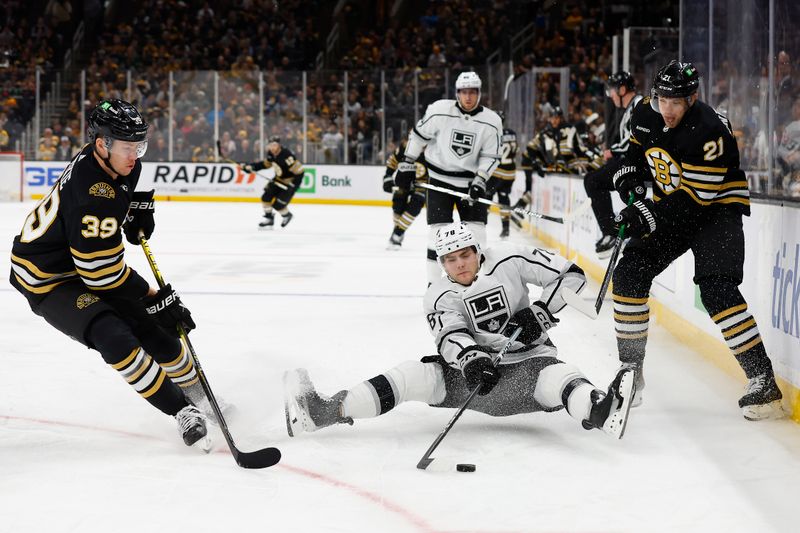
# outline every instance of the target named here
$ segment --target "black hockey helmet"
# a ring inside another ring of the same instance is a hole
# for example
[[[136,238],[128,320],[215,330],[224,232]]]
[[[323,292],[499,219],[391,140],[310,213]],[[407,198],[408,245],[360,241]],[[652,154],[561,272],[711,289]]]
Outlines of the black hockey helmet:
[[[117,99],[110,99],[100,102],[90,113],[88,119],[88,132],[89,138],[92,142],[98,137],[108,138],[112,140],[118,140],[136,142],[146,141],[149,125],[134,106],[128,102]]]
[[[621,70],[608,77],[607,84],[608,89],[617,89],[621,87],[625,87],[629,90],[634,90],[636,85],[633,75],[629,71]]]
[[[655,96],[670,98],[675,98],[688,97],[695,93],[698,89],[700,76],[697,70],[692,63],[682,62],[673,59],[670,63],[660,69],[654,77],[652,90]]]

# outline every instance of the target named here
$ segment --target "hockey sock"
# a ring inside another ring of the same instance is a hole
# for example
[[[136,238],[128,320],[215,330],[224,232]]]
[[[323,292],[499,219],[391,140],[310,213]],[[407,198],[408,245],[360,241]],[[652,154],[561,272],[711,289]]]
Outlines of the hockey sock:
[[[534,399],[543,406],[547,408],[554,408],[563,405],[572,418],[580,422],[588,419],[591,408],[590,394],[595,388],[575,366],[565,363],[556,363],[547,366],[539,373],[534,392]]]
[[[620,295],[615,292],[613,296],[615,327],[620,361],[626,363],[633,363],[638,364],[643,361],[648,334],[649,320],[649,306],[647,305],[648,297],[633,297]]]
[[[371,418],[386,413],[401,403],[407,401],[419,401],[434,405],[443,402],[446,391],[441,367],[435,363],[424,363],[416,361],[407,361],[379,375],[360,383],[348,390],[343,403],[342,416],[353,418]]]
[[[396,226],[404,231],[408,229],[415,219],[417,217],[407,212],[405,212],[400,216],[399,216],[395,222]]]
[[[138,340],[123,321],[113,313],[107,313],[96,318],[87,331],[87,341],[100,352],[104,360],[121,375],[129,385],[151,404],[166,414],[173,416],[187,404],[181,389],[169,379],[164,371],[141,347]]]
[[[278,211],[282,216],[286,216],[289,212],[288,208],[289,207],[285,206],[280,209],[278,209]]]
[[[192,360],[183,342],[181,340],[179,354],[171,361],[164,363],[160,363],[161,367],[165,370],[169,378],[176,384],[184,390],[188,389],[194,385],[198,384],[199,380],[197,373]]]
[[[736,306],[731,307],[712,316],[713,321],[719,326],[726,343],[749,379],[764,373],[773,374],[772,366],[765,349],[754,317],[748,312],[746,302]]]

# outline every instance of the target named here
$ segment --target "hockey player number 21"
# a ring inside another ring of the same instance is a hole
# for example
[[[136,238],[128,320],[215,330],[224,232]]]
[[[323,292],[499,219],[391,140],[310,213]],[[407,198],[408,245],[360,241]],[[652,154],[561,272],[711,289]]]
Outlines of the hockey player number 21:
[[[21,232],[20,241],[25,243],[30,242],[38,238],[46,232],[49,227],[57,217],[60,200],[58,186],[52,188],[50,193],[41,200],[33,209],[26,219]]]
[[[719,157],[723,154],[723,138],[719,137],[718,141],[709,141],[703,145],[703,149],[705,153],[704,160],[711,161]]]

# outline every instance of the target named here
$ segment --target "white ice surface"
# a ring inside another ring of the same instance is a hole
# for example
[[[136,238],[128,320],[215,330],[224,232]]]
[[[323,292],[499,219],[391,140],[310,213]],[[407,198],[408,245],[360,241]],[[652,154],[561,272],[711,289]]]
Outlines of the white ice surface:
[[[435,453],[440,459],[477,464],[476,473],[418,471],[415,464],[454,412],[406,403],[385,416],[289,439],[285,431],[281,386],[283,370],[306,366],[318,389],[330,394],[371,377],[400,362],[434,353],[423,315],[425,220],[414,223],[400,252],[384,250],[392,225],[389,208],[295,205],[292,224],[271,232],[257,232],[258,204],[159,203],[151,247],[167,281],[179,290],[199,326],[190,336],[215,393],[238,406],[228,425],[241,449],[273,445],[284,452],[280,465],[252,472],[236,467],[217,428],[213,430],[216,451],[206,457],[182,445],[173,421],[152,408],[94,353],[49,327],[6,282],[0,289],[0,532],[226,532],[230,531],[325,532],[737,532],[798,531],[796,507],[800,484],[800,430],[787,420],[754,423],[743,420],[736,404],[742,387],[656,326],[651,327],[643,406],[633,411],[624,440],[615,441],[598,431],[585,431],[564,412],[495,418],[467,411]],[[568,308],[551,334],[563,359],[577,364],[596,385],[605,388],[617,365],[611,313],[608,303],[595,323]],[[5,258],[31,204],[1,204],[0,247]],[[129,247],[125,259],[148,279],[153,279],[140,249]],[[492,214],[488,235],[494,240],[499,232],[499,220]],[[514,240],[534,243],[516,232]]]

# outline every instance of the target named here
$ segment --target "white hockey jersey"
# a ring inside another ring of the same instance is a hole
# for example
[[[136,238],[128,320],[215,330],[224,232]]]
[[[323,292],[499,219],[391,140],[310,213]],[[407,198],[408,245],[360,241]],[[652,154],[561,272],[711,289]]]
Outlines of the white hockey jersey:
[[[500,161],[502,121],[494,111],[481,106],[466,114],[457,104],[457,100],[441,99],[429,105],[424,116],[412,130],[406,150],[406,155],[415,161],[424,150],[425,163],[431,177],[457,187],[467,187],[478,170],[485,171],[487,176],[491,176]]]
[[[536,248],[501,245],[485,250],[483,262],[476,279],[470,286],[464,286],[445,277],[430,286],[424,298],[425,313],[438,350],[451,367],[462,370],[458,356],[464,348],[476,345],[488,347],[494,352],[500,351],[508,339],[502,333],[512,315],[531,305],[528,283],[542,287],[542,292],[536,299],[545,303],[551,313],[555,314],[566,306],[560,292],[562,287],[569,287],[578,292],[585,286],[586,279],[581,271],[569,271],[573,263],[561,256]],[[525,346],[519,342],[514,342],[501,364],[510,364],[541,355],[556,356],[556,350],[550,343]]]

